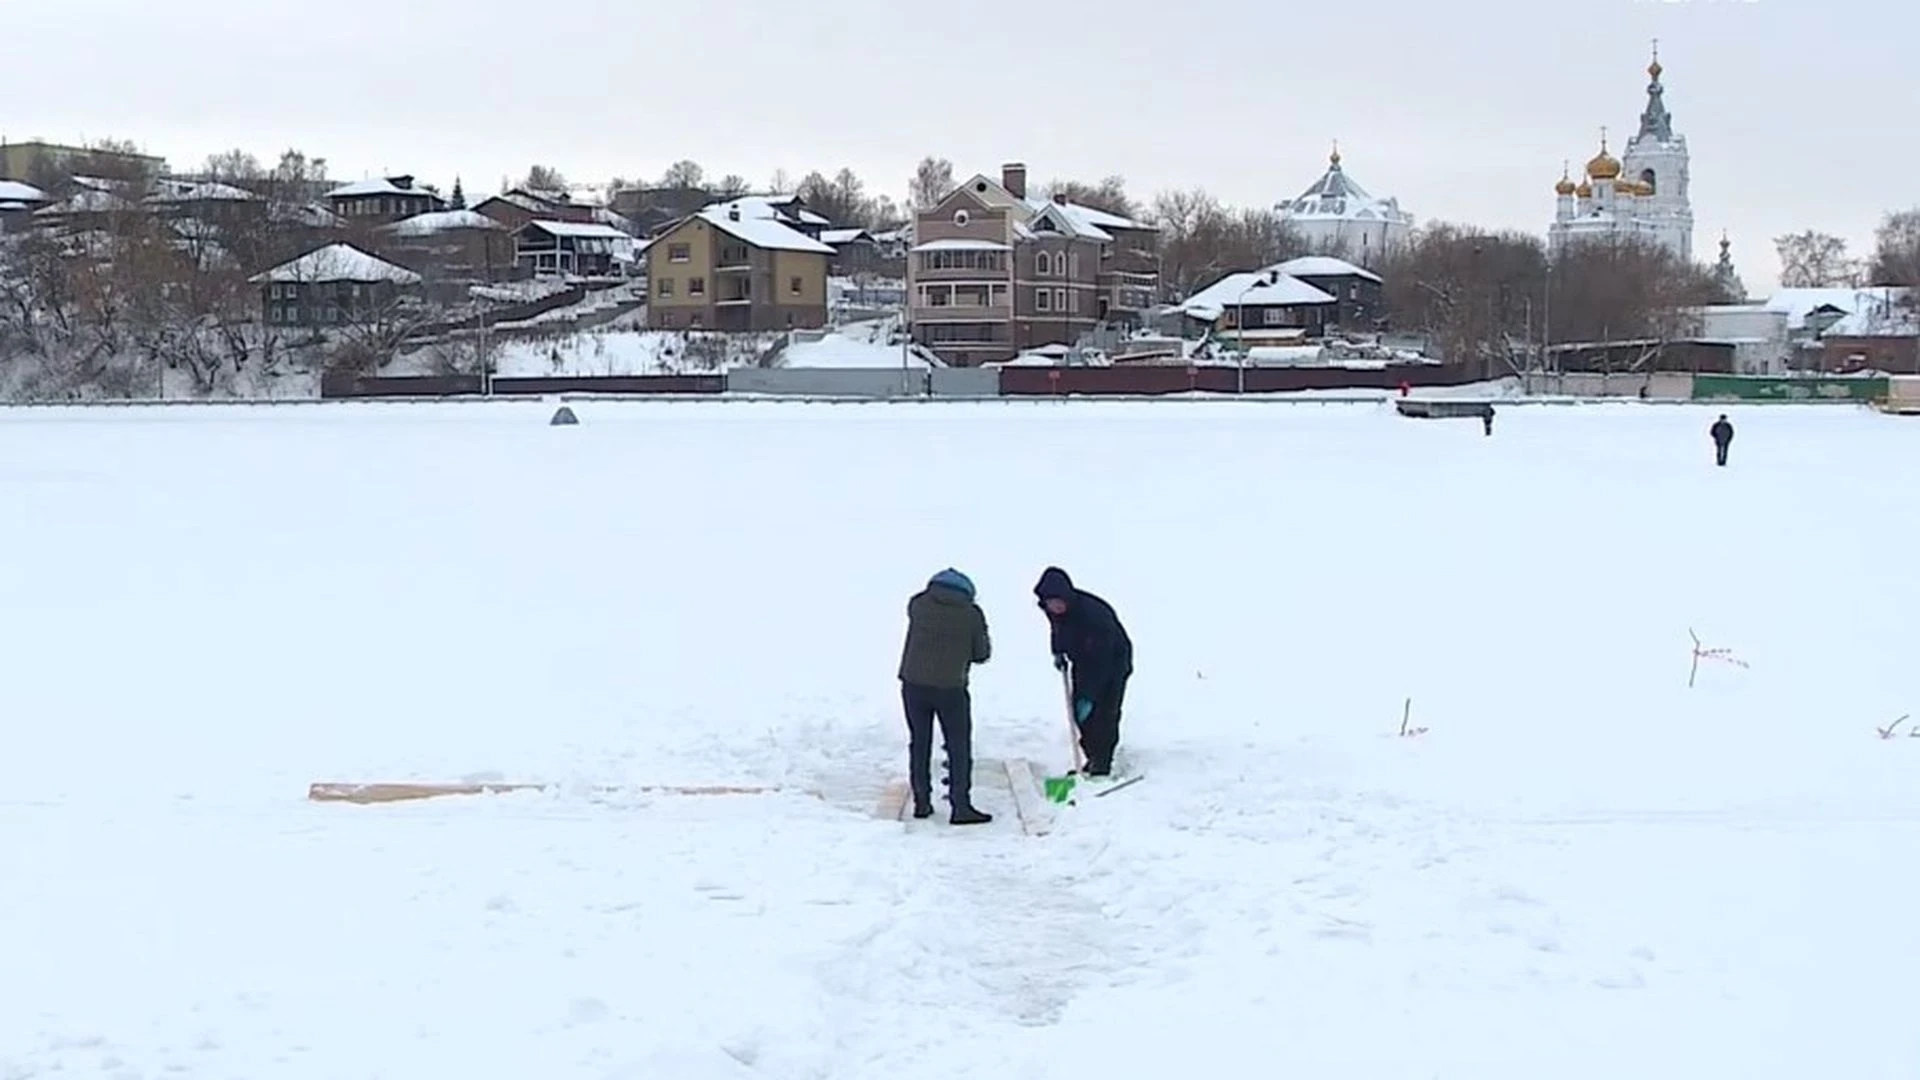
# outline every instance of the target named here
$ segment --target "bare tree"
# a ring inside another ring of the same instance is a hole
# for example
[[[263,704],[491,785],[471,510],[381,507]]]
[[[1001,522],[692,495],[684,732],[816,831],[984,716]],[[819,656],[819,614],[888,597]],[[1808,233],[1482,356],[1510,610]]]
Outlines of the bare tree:
[[[1305,249],[1300,236],[1277,215],[1265,209],[1240,209],[1227,207],[1202,189],[1164,192],[1157,196],[1148,217],[1160,228],[1161,281],[1172,297],[1184,297],[1231,272],[1259,269],[1298,255]]]
[[[796,189],[796,185],[788,171],[783,168],[776,169],[769,181],[768,190],[771,194],[778,195],[792,194]]]
[[[1774,242],[1782,268],[1781,285],[1787,288],[1843,287],[1856,284],[1860,275],[1860,266],[1848,253],[1846,240],[1837,236],[1809,230],[1804,232],[1777,237]]]
[[[1070,180],[1054,180],[1044,189],[1048,197],[1063,196],[1070,202],[1132,219],[1139,213],[1139,208],[1127,192],[1124,178],[1114,174],[1094,184]]]
[[[1920,288],[1920,206],[1912,209],[1886,213],[1876,231],[1876,246],[1869,274],[1869,284]]]
[[[558,169],[551,166],[536,164],[531,167],[519,186],[530,191],[562,192],[568,190],[569,186],[566,178]]]
[[[952,191],[955,185],[952,162],[948,159],[929,156],[921,160],[909,185],[909,197],[913,211],[923,211],[933,208]]]
[[[743,177],[737,174],[728,174],[717,181],[713,191],[717,199],[722,200],[734,199],[748,194],[750,190],[750,185]]]
[[[670,166],[662,176],[661,186],[670,189],[699,189],[704,186],[705,174],[701,166],[690,160],[681,160]]]
[[[209,179],[218,182],[243,185],[259,181],[266,177],[267,171],[254,155],[244,150],[236,148],[209,156],[204,164],[203,169]]]

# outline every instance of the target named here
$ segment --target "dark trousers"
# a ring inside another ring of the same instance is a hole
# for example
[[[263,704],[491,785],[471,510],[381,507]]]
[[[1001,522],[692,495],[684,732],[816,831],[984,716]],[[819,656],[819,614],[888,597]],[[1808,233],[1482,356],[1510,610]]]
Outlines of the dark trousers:
[[[1119,740],[1119,731],[1128,677],[1123,677],[1089,695],[1092,707],[1086,719],[1079,724],[1080,744],[1087,760],[1087,771],[1097,774],[1110,773]]]
[[[1726,443],[1716,443],[1716,464],[1719,466],[1726,466],[1730,444]]]
[[[954,809],[971,808],[970,787],[972,776],[970,693],[966,688],[944,688],[902,683],[902,699],[909,732],[909,777],[912,796],[916,807],[932,806],[931,755],[934,725],[938,723],[943,737],[948,765],[950,802]]]

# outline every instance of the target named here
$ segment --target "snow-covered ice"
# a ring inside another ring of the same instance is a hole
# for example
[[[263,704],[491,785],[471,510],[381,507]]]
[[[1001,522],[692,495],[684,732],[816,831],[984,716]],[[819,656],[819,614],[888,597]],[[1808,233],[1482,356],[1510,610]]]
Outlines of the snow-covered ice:
[[[744,1078],[1288,1076],[1495,1080],[1916,1075],[1920,1037],[1910,1020],[1920,740],[1874,734],[1920,704],[1911,674],[1913,586],[1902,565],[1920,510],[1903,492],[1920,452],[1914,422],[1838,406],[1737,409],[1732,466],[1712,467],[1708,409],[1635,405],[1507,407],[1489,439],[1474,421],[1402,420],[1387,403],[576,404],[580,427],[548,428],[551,402],[10,411],[0,415],[0,658],[0,1077]],[[1139,648],[1125,734],[1146,782],[1065,811],[1051,836],[1022,836],[1003,788],[981,797],[1000,820],[978,830],[876,820],[872,802],[905,768],[894,674],[906,598],[933,570],[958,565],[979,583],[999,654],[975,679],[978,753],[1064,763],[1063,717],[1031,583],[1052,562],[1116,603]],[[311,780],[546,780],[551,790],[366,807],[305,801]],[[700,798],[639,791],[648,784],[777,785],[773,794]],[[1749,666],[1706,660],[1689,690],[1690,630]],[[1408,698],[1418,738],[1396,736]]]

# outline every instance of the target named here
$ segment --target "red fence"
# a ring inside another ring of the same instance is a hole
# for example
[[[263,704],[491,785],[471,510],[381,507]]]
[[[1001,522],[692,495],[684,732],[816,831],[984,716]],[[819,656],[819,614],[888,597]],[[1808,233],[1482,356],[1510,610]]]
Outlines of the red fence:
[[[1305,367],[1247,367],[1148,365],[1068,368],[1006,367],[1000,370],[1000,393],[1004,396],[1130,396],[1179,394],[1196,392],[1265,394],[1312,390],[1395,389],[1404,383],[1415,387],[1461,385],[1477,381],[1482,377],[1464,365],[1416,365],[1373,368]]]
[[[1108,367],[1057,368],[1003,367],[998,373],[999,395],[1007,397],[1078,396],[1160,396],[1198,392],[1224,394],[1268,394],[1318,390],[1392,390],[1404,384],[1419,387],[1462,385],[1480,380],[1481,374],[1464,366],[1427,365],[1365,369],[1302,367],[1240,369],[1221,366],[1123,365]],[[528,396],[565,393],[639,395],[719,395],[729,391],[727,376],[720,374],[689,375],[497,377],[491,380],[491,393],[502,396]],[[389,377],[330,375],[322,379],[321,396],[329,399],[476,396],[486,392],[478,376]]]

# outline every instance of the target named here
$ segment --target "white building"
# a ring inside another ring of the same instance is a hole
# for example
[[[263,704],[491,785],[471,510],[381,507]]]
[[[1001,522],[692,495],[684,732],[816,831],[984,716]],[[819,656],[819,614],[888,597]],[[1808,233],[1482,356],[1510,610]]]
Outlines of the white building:
[[[1328,171],[1297,197],[1274,207],[1279,217],[1303,239],[1314,253],[1339,256],[1362,266],[1375,266],[1384,255],[1408,241],[1413,227],[1413,216],[1400,208],[1396,198],[1375,198],[1345,173],[1337,144],[1330,155]]]
[[[1584,180],[1576,184],[1564,173],[1556,188],[1556,216],[1549,229],[1549,246],[1556,254],[1580,241],[1635,238],[1656,243],[1687,262],[1692,260],[1693,215],[1689,195],[1689,154],[1685,137],[1675,132],[1663,99],[1662,70],[1656,52],[1648,70],[1647,104],[1640,117],[1639,127],[1618,160],[1609,152],[1603,128],[1600,152],[1587,163]]]

